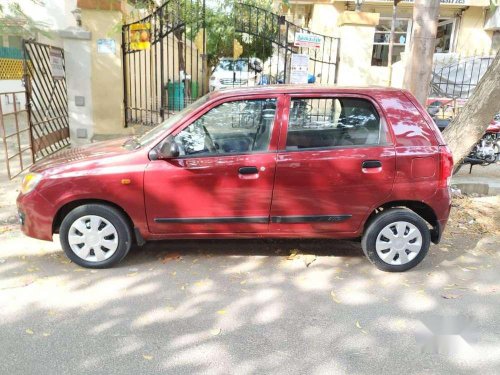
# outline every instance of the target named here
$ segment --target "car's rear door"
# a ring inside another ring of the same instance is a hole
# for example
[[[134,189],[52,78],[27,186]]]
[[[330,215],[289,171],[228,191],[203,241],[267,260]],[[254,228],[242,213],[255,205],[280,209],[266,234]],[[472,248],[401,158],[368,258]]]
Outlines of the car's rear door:
[[[145,172],[145,201],[149,228],[152,233],[169,235],[188,234],[202,235],[206,233],[228,234],[268,232],[269,216],[276,164],[276,152],[279,133],[278,96],[255,96],[232,98],[218,103],[174,134],[173,139],[181,148],[181,156],[172,159],[151,161]]]
[[[363,219],[371,209],[390,195],[395,175],[395,151],[381,109],[372,98],[361,95],[344,93],[340,95],[292,95],[286,105],[285,116],[289,120],[282,129],[277,160],[276,176],[271,213],[270,232],[313,235],[330,232],[344,232],[348,233],[357,231]]]

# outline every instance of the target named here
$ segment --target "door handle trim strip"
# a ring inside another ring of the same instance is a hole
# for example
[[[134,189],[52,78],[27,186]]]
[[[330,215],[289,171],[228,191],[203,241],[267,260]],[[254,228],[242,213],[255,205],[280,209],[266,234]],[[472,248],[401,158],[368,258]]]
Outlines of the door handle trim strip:
[[[190,224],[213,223],[269,223],[269,217],[258,216],[256,217],[223,217],[209,218],[205,217],[191,218],[156,218],[153,220],[157,223],[171,223]]]
[[[271,216],[271,223],[306,223],[323,222],[327,222],[334,223],[344,221],[352,217],[352,215],[348,214],[342,215],[317,215],[283,216]]]
[[[186,218],[156,218],[153,220],[157,223],[173,224],[175,223],[182,224],[192,224],[215,223],[261,223],[265,224],[270,222],[273,223],[303,223],[326,222],[334,223],[344,221],[352,217],[349,213],[342,215],[309,215],[287,216],[276,216],[268,217],[261,216],[239,217],[214,217],[216,218],[208,217]]]

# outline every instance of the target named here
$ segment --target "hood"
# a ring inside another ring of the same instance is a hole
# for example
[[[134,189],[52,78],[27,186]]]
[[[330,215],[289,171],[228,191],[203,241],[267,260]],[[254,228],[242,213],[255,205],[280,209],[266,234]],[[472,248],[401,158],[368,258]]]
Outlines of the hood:
[[[67,148],[60,151],[51,156],[44,158],[31,167],[30,171],[38,173],[41,173],[50,169],[55,169],[64,170],[70,168],[76,164],[88,164],[88,162],[92,162],[101,161],[106,158],[126,154],[131,152],[122,146],[127,138],[122,138],[106,141],[98,142],[74,148]]]
[[[235,73],[235,77],[238,79],[249,79],[247,78],[253,75],[250,72],[246,71],[236,71],[236,72],[224,70],[218,70],[220,71],[216,71],[211,75],[217,78],[215,79],[232,79],[233,77],[233,73]]]

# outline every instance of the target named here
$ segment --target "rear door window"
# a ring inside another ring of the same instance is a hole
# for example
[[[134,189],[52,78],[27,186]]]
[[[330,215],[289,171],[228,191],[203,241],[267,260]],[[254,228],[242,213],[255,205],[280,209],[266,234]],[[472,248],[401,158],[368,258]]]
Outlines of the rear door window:
[[[383,143],[387,138],[381,134],[383,130],[379,114],[370,101],[362,98],[338,97],[334,98],[291,98],[286,149],[290,151],[296,150],[356,146],[375,146]]]

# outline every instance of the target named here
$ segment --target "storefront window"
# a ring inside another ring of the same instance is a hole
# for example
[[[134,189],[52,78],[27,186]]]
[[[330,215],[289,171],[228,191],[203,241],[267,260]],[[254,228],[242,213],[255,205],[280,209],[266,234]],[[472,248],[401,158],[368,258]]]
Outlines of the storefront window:
[[[454,19],[449,19],[445,20],[439,20],[437,31],[435,53],[445,53],[452,52],[453,41],[454,25]]]
[[[376,27],[374,38],[374,43],[372,57],[372,66],[387,66],[388,62],[389,44],[391,32],[391,26],[392,18],[381,18],[379,23]],[[404,52],[408,41],[410,30],[410,20],[406,19],[397,19],[395,25],[395,30],[393,44],[392,59],[392,63],[394,63],[401,60],[401,53]]]

